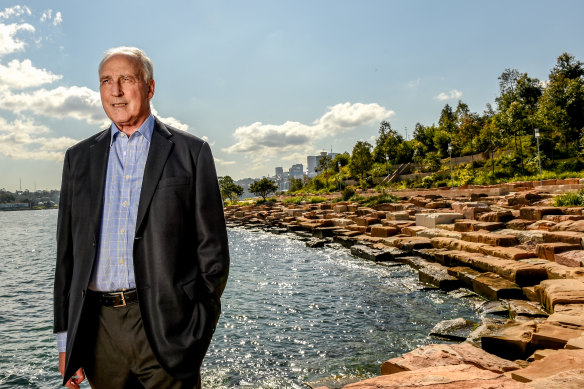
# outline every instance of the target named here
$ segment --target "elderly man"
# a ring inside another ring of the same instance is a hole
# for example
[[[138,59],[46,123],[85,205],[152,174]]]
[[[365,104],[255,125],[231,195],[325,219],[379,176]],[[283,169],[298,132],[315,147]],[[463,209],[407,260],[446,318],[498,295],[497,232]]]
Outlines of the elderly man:
[[[200,388],[199,370],[220,314],[220,298],[226,284],[229,265],[228,245],[222,203],[212,156],[209,145],[199,138],[166,125],[151,115],[150,102],[155,90],[152,63],[143,51],[127,46],[108,50],[99,66],[100,94],[104,111],[112,122],[111,127],[79,143],[68,150],[64,162],[57,232],[57,253],[54,294],[54,326],[59,346],[59,367],[66,387],[76,388],[86,377],[93,388]]]

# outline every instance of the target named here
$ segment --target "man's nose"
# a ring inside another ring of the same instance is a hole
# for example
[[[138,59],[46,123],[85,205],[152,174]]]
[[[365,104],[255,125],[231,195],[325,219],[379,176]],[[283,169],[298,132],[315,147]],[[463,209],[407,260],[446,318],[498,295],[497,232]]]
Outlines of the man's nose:
[[[123,93],[123,91],[120,83],[118,82],[112,82],[111,87],[111,92],[112,96],[121,96]]]

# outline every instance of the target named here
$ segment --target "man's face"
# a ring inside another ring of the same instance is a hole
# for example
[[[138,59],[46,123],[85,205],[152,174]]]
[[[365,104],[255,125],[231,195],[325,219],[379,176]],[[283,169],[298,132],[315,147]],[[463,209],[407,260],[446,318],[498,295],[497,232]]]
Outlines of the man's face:
[[[145,82],[142,74],[140,65],[137,59],[123,54],[118,54],[109,58],[103,65],[100,74],[100,92],[102,105],[106,114],[116,125],[120,130],[134,132],[145,121],[150,114],[150,99],[153,97],[155,85],[153,79],[148,83]]]

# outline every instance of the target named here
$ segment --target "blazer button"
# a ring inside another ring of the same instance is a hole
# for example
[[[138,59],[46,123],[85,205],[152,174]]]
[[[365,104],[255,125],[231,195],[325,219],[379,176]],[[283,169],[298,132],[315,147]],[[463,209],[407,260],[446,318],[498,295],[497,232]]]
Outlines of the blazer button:
[[[87,291],[83,290],[81,292],[82,298],[85,298],[86,292]]]

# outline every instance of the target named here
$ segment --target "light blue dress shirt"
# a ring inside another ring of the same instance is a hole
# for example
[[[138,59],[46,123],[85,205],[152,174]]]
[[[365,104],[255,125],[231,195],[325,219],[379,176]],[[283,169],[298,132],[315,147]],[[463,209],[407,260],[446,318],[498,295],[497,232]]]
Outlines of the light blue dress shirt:
[[[111,130],[110,151],[108,160],[99,244],[97,257],[88,289],[96,291],[109,292],[135,288],[135,283],[133,261],[133,248],[137,214],[145,166],[151,141],[154,124],[154,119],[151,114],[146,121],[129,137],[118,129],[116,125],[112,123]],[[64,352],[66,347],[66,332],[57,334],[58,352]]]

